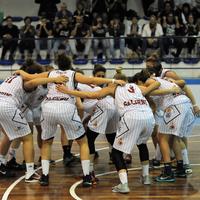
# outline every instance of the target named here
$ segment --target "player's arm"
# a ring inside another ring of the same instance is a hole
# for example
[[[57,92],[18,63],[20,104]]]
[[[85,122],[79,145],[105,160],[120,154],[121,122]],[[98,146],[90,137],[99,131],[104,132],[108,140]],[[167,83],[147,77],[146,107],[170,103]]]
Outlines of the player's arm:
[[[63,93],[78,97],[82,98],[91,99],[96,99],[105,97],[105,96],[114,94],[114,90],[113,88],[115,87],[106,87],[98,91],[94,92],[88,92],[72,90],[69,90],[66,86],[62,85],[57,85],[56,87],[58,91],[59,91]]]
[[[200,113],[200,109],[199,108],[196,104],[196,101],[194,96],[190,88],[186,85],[183,87],[183,90],[188,98],[191,100],[193,107],[195,113]],[[182,80],[180,76],[178,76],[175,72],[171,71],[168,71],[165,76],[171,78],[175,80]]]
[[[177,94],[175,93],[180,93],[182,91],[180,87],[175,86],[169,89],[158,89],[153,91],[148,95],[153,96],[167,95],[173,93]]]
[[[82,120],[84,113],[84,109],[83,104],[80,98],[78,97],[76,97],[76,104],[78,112],[78,114]]]
[[[75,76],[75,81],[78,82],[85,84],[94,84],[99,85],[113,83],[120,85],[121,85],[121,86],[126,84],[125,81],[121,80],[109,79],[104,78],[90,77],[83,75],[79,73],[76,73]]]
[[[150,80],[147,80],[147,84],[145,83],[146,86],[139,86],[140,90],[141,88],[142,93],[144,96],[159,88],[160,87],[160,83],[159,82],[152,79],[148,79]]]
[[[59,77],[43,78],[36,78],[29,81],[25,81],[24,83],[24,87],[27,91],[28,90],[32,89],[38,86],[39,85],[44,85],[50,83],[54,83],[63,84],[67,82],[68,81],[68,77],[64,76],[57,76]]]
[[[22,76],[23,80],[27,81],[37,78],[47,78],[49,73],[50,72],[45,72],[37,74],[30,74],[22,70],[18,70],[14,73],[21,76]]]

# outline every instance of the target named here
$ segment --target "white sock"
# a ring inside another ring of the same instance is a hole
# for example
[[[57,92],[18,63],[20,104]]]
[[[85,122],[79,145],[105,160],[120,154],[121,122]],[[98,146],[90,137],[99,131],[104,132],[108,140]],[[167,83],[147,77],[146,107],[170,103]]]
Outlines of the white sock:
[[[0,164],[4,164],[5,165],[6,164],[6,160],[4,155],[0,155]]]
[[[81,163],[84,176],[89,175],[90,167],[90,160],[81,160]]]
[[[145,164],[147,165],[142,165],[142,176],[144,177],[149,175],[149,164]]]
[[[17,149],[10,147],[8,155],[8,159],[7,159],[9,162],[12,158],[16,158],[16,151]]]
[[[27,178],[29,178],[33,173],[34,175],[34,163],[26,163],[26,168]]]
[[[90,162],[90,172],[93,172],[94,170],[94,163]]]
[[[120,172],[118,173],[120,181],[122,184],[128,183],[128,181],[127,172],[123,171],[125,172]]]
[[[42,169],[42,173],[46,176],[49,174],[49,167],[50,165],[49,160],[41,160]]]
[[[187,164],[187,166],[190,162],[189,161],[188,154],[188,150],[186,148],[182,150],[183,163],[184,165]]]
[[[156,147],[155,155],[155,159],[159,161],[162,159],[162,154],[161,153],[159,144],[157,144]]]

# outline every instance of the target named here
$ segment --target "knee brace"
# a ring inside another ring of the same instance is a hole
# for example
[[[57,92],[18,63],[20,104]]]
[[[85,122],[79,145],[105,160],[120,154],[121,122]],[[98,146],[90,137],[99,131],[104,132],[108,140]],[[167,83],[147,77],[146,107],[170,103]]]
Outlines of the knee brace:
[[[114,148],[112,150],[112,158],[114,163],[117,170],[118,171],[120,171],[122,169],[127,169],[126,166],[126,165],[123,158],[123,152],[120,151]]]
[[[138,149],[139,149],[139,153],[140,159],[141,162],[149,160],[149,152],[146,144],[139,144],[141,145],[137,145]]]

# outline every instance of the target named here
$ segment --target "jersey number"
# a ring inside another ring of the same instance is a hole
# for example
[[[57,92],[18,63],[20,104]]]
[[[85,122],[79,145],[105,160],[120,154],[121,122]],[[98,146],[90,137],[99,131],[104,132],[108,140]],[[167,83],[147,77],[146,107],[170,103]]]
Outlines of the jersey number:
[[[15,76],[17,75],[9,77],[4,81],[7,83],[11,83],[13,79],[14,79],[18,76]]]
[[[135,93],[135,90],[133,86],[129,86],[128,92],[129,91],[131,93]]]

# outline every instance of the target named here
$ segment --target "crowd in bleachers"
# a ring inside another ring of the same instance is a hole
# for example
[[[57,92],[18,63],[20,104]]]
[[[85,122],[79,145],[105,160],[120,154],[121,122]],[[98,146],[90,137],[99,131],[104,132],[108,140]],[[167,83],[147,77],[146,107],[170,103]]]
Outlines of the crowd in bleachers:
[[[44,0],[36,0],[35,3],[40,3],[39,18],[38,24],[32,26],[32,17],[24,17],[24,24],[21,28],[13,23],[13,17],[9,16],[4,19],[0,28],[0,36],[2,52],[1,55],[1,60],[7,59],[7,52],[9,52],[8,60],[12,60],[16,59],[15,52],[19,49],[20,59],[23,60],[28,57],[35,55],[37,60],[41,60],[41,49],[46,49],[46,60],[55,59],[60,51],[64,51],[75,59],[82,58],[102,59],[123,58],[134,59],[143,58],[150,51],[155,51],[160,54],[163,59],[168,57],[179,58],[184,47],[185,48],[187,57],[195,56],[199,57],[199,51],[200,21],[200,12],[198,3],[192,5],[190,1],[160,0],[148,1],[152,3],[145,11],[145,20],[140,18],[137,12],[127,8],[127,0],[97,0],[89,1],[77,0],[76,9],[73,13],[67,8],[67,4],[58,0],[52,1],[52,4]],[[60,4],[57,9],[58,2]]]

